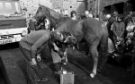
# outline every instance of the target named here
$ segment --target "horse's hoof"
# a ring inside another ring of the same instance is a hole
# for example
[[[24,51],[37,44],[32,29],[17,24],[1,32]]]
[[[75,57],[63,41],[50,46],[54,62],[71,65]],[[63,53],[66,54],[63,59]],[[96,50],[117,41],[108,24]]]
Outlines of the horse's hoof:
[[[94,78],[96,74],[97,73],[91,73],[90,76],[92,78]]]

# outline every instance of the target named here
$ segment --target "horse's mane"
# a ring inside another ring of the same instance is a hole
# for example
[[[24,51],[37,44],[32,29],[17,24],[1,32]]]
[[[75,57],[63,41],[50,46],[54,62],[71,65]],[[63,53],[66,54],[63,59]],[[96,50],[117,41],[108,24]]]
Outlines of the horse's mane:
[[[35,19],[36,17],[37,19],[38,21],[38,18],[37,18],[39,15],[37,14],[41,13],[42,15],[40,17],[46,16],[50,21],[51,25],[51,27],[56,27],[56,25],[60,25],[61,24],[65,21],[71,18],[67,17],[63,17],[65,16],[59,13],[54,11],[54,10],[42,5],[40,5],[35,15]]]
[[[51,16],[56,19],[58,19],[64,16],[64,15],[61,14],[55,11],[54,10],[42,5],[39,5],[39,7],[36,14],[42,11],[47,17]]]

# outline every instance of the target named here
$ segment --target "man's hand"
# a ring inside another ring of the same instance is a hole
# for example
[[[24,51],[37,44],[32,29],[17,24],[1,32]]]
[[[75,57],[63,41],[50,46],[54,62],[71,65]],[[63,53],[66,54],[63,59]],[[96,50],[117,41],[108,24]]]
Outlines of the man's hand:
[[[31,63],[31,65],[36,66],[37,64],[36,59],[34,58],[32,58]]]
[[[54,50],[59,51],[59,49],[55,43],[53,43],[54,49]]]

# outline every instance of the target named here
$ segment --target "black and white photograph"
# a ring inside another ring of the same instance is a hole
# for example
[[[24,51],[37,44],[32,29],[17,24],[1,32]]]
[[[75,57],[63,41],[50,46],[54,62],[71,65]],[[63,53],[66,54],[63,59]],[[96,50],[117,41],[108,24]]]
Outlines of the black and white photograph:
[[[135,84],[135,4],[135,0],[0,0],[0,84]]]

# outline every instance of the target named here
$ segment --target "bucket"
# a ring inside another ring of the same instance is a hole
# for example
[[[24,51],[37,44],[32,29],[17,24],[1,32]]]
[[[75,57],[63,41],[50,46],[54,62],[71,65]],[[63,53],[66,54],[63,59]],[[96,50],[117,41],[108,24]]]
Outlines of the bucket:
[[[62,71],[64,72],[60,74],[60,84],[74,84],[74,73],[72,72]]]

